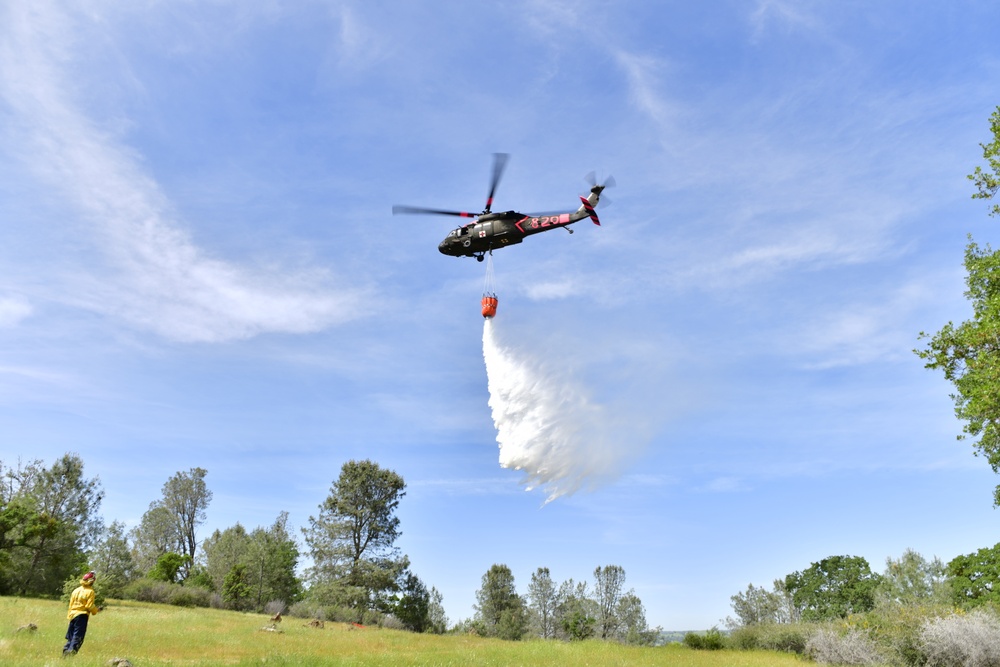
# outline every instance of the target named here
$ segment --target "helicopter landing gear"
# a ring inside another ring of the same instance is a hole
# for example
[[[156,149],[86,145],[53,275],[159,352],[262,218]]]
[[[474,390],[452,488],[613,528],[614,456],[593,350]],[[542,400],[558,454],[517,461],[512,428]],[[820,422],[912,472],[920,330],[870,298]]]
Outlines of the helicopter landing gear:
[[[477,261],[480,262],[484,261],[484,254],[477,254],[479,255],[475,255]]]

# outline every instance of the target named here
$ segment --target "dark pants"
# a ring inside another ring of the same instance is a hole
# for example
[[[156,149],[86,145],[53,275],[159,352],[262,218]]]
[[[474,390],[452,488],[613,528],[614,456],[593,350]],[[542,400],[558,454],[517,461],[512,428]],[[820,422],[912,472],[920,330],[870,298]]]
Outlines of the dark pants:
[[[85,613],[77,616],[70,620],[66,636],[67,641],[62,654],[74,654],[79,650],[83,643],[87,629],[89,614]]]

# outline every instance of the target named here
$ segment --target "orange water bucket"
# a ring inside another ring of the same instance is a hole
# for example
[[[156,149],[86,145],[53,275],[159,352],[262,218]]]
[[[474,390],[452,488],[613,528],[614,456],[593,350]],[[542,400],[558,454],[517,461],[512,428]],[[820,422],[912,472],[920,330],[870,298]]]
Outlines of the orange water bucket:
[[[484,318],[491,318],[495,316],[497,311],[498,301],[497,297],[491,295],[487,295],[482,298],[482,314]]]

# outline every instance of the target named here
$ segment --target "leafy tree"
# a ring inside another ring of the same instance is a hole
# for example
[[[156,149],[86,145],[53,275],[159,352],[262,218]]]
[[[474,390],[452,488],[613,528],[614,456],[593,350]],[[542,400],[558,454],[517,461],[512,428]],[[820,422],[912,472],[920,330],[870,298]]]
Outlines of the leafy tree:
[[[926,347],[914,351],[925,363],[926,368],[942,371],[946,379],[954,385],[956,391],[952,396],[956,417],[964,423],[958,439],[973,438],[976,451],[983,454],[995,473],[1000,473],[1000,342],[1000,254],[987,246],[981,249],[970,237],[965,252],[964,264],[967,272],[965,297],[972,303],[973,317],[957,326],[950,322],[932,336],[922,331],[918,337],[926,342]],[[979,167],[968,178],[974,182],[978,191],[973,198],[994,199],[1000,185],[1000,106],[989,119],[994,140],[988,144],[981,144],[992,174]],[[1000,484],[994,489],[994,504],[1000,507]],[[1000,215],[1000,205],[993,205],[990,215]]]
[[[802,614],[802,607],[796,604],[794,597],[787,587],[784,579],[776,579],[773,583],[773,589],[775,594],[779,600],[779,606],[776,618],[776,623],[797,623],[801,620]]]
[[[443,596],[436,588],[432,587],[430,591],[428,610],[429,630],[436,634],[442,634],[448,630],[448,620],[443,607]]]
[[[617,615],[618,607],[622,595],[625,578],[625,571],[621,566],[609,565],[603,568],[599,566],[594,570],[595,584],[594,598],[598,605],[597,630],[601,639],[610,639],[618,636],[620,621]]]
[[[101,538],[89,554],[90,567],[98,573],[101,587],[103,592],[107,597],[116,598],[122,598],[126,586],[137,578],[137,573],[125,530],[124,524],[119,521],[114,521],[105,530]]]
[[[407,572],[403,578],[403,582],[401,590],[401,595],[395,605],[394,614],[404,625],[408,629],[415,632],[423,632],[430,628],[430,594],[421,580],[411,572]]]
[[[979,144],[983,150],[983,156],[987,161],[992,173],[984,172],[981,167],[977,166],[972,174],[967,177],[976,185],[978,191],[972,198],[985,199],[993,199],[1000,188],[1000,107],[998,107],[990,117],[990,125],[993,141],[987,144]],[[991,216],[1000,215],[1000,205],[993,205],[990,212]]]
[[[196,528],[205,521],[207,507],[213,495],[205,483],[206,470],[197,466],[186,472],[178,472],[167,480],[162,488],[162,498],[152,502],[133,535],[135,547],[135,560],[140,567],[150,567],[163,554],[172,552],[179,553],[188,557],[180,573],[180,581],[186,579],[190,567],[196,562],[197,539]]]
[[[751,583],[745,592],[739,593],[731,597],[731,604],[737,619],[728,619],[727,624],[731,627],[742,627],[768,624],[777,622],[781,601],[779,594],[761,587],[756,587]]]
[[[562,637],[572,640],[581,640],[593,637],[595,630],[599,611],[597,603],[590,596],[587,582],[575,583],[571,577],[561,584],[557,595],[558,601],[556,608],[556,623]]]
[[[159,556],[156,565],[146,574],[149,579],[171,583],[177,583],[180,579],[182,570],[189,564],[189,557],[185,554],[180,554],[169,552]]]
[[[244,611],[253,607],[251,598],[252,592],[251,586],[248,580],[246,564],[235,564],[224,578],[222,593],[223,600],[229,608],[240,611]]]
[[[660,627],[650,631],[647,625],[644,606],[640,599],[631,589],[619,599],[616,610],[616,614],[619,624],[618,639],[628,644],[645,645],[653,645],[660,632]]]
[[[481,624],[487,635],[510,640],[520,640],[527,630],[527,615],[524,600],[517,594],[513,574],[507,565],[495,564],[483,575],[481,588],[476,592],[475,619]]]
[[[250,537],[246,530],[241,524],[237,524],[222,531],[217,529],[207,538],[202,542],[202,558],[206,575],[211,582],[211,590],[222,592],[224,581],[231,570],[243,560],[249,549]]]
[[[881,577],[871,572],[869,564],[862,556],[832,556],[812,564],[806,571],[790,573],[785,580],[785,584],[797,605],[803,609],[802,616],[803,620],[811,621],[844,618],[851,614],[869,611],[874,607],[876,591],[880,585]]]
[[[186,472],[179,472],[167,480],[162,489],[163,497],[159,504],[171,513],[173,520],[175,535],[181,546],[181,553],[189,557],[188,563],[194,563],[197,545],[196,528],[206,520],[206,509],[213,495],[204,481],[207,471],[199,466]]]
[[[0,463],[3,481],[0,497],[0,543],[4,552],[0,560],[0,591],[22,594],[59,594],[64,583],[85,564],[84,550],[91,546],[100,534],[101,522],[97,512],[104,495],[99,480],[85,478],[83,461],[77,454],[65,454],[48,468],[39,460],[4,470]]]
[[[391,604],[389,594],[398,588],[397,580],[408,565],[408,559],[400,554],[395,542],[400,535],[399,519],[394,515],[405,489],[403,478],[391,470],[383,469],[370,460],[352,461],[345,463],[327,498],[320,506],[319,517],[309,517],[309,527],[302,529],[314,563],[308,574],[313,585],[311,593],[327,596],[337,603],[345,603],[358,611],[360,621],[366,609],[387,610]]]
[[[1000,605],[1000,543],[990,548],[983,548],[972,554],[958,556],[948,563],[947,568],[948,581],[954,601],[962,606],[975,607],[986,605]]]
[[[212,590],[223,592],[226,579],[237,565],[242,565],[241,581],[248,587],[241,599],[241,605],[246,597],[250,608],[262,612],[269,602],[277,600],[287,604],[295,601],[301,593],[301,583],[295,573],[299,555],[298,547],[287,531],[288,512],[281,512],[270,528],[259,527],[248,533],[239,523],[223,531],[217,530],[202,543],[205,576]]]
[[[909,605],[925,603],[947,603],[949,595],[945,566],[937,556],[929,561],[913,549],[906,549],[900,559],[886,558],[886,567],[879,592],[879,599],[884,603],[900,605]]]
[[[154,501],[143,515],[139,524],[130,533],[132,548],[133,560],[138,570],[144,572],[153,568],[160,556],[168,552],[181,553],[181,546],[170,511],[158,501]]]
[[[288,512],[281,512],[272,525],[268,528],[257,528],[249,535],[249,548],[242,562],[248,566],[248,575],[256,610],[263,610],[267,603],[273,600],[279,600],[286,603],[294,602],[301,594],[301,583],[295,572],[299,555],[298,546],[287,530]]]
[[[549,569],[545,567],[540,567],[532,575],[528,588],[528,607],[533,631],[541,638],[546,639],[555,637],[556,631],[556,625],[555,620],[558,601],[558,592],[555,584],[551,577]]]

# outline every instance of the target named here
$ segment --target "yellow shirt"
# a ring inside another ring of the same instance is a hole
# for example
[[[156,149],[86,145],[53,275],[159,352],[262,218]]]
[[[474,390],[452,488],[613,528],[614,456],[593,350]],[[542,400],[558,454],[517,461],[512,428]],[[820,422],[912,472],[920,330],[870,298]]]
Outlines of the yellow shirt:
[[[95,601],[95,594],[91,580],[85,582],[81,582],[81,586],[77,587],[71,595],[67,618],[70,620],[82,614],[88,613],[93,615],[99,613]]]

